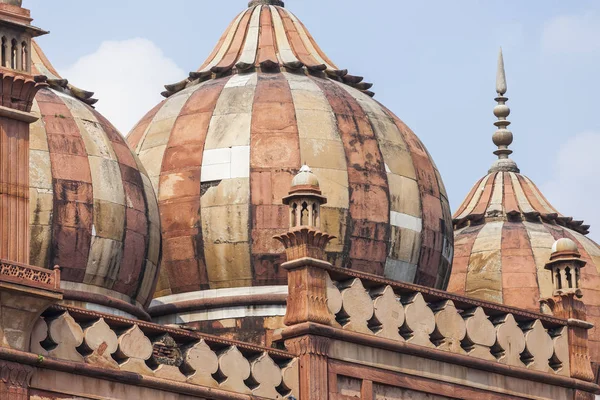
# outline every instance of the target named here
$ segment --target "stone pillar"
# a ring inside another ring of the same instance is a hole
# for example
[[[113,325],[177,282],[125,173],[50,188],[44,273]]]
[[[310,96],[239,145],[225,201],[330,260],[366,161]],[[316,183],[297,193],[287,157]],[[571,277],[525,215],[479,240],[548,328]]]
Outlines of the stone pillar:
[[[327,288],[328,268],[333,267],[326,259],[325,247],[334,237],[319,230],[320,220],[320,206],[328,201],[321,193],[318,180],[306,164],[292,182],[292,186],[288,196],[282,202],[290,207],[290,229],[287,233],[274,237],[284,245],[288,261],[281,266],[288,271],[288,293],[286,313],[284,320],[285,325],[289,327],[301,324],[311,324],[330,325],[331,317],[327,302]],[[285,345],[288,350],[299,357],[299,365],[300,399],[305,400],[320,400],[328,398],[328,355],[330,339],[308,333],[286,335],[284,330]]]
[[[33,100],[38,90],[46,85],[43,80],[24,74],[19,74],[12,71],[0,71],[1,84],[0,89],[0,259],[25,264],[29,262],[29,137],[30,123],[36,121],[37,117],[30,113]]]
[[[35,370],[33,367],[12,362],[0,360],[0,399],[5,400],[29,400],[29,388],[32,376]]]
[[[328,354],[331,341],[327,338],[311,335],[305,335],[298,337],[286,340],[285,345],[288,351],[299,356],[300,374],[300,398],[303,400],[322,400],[328,398]]]

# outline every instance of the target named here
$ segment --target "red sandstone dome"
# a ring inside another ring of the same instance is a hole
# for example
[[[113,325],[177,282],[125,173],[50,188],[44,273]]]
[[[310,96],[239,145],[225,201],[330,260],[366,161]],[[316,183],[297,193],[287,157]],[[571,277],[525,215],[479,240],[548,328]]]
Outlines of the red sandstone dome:
[[[504,95],[506,91],[502,55],[500,61],[497,106],[494,111],[499,120],[495,124],[499,128],[494,135],[494,143],[499,147],[495,153],[499,156],[487,175],[478,181],[454,215],[455,239],[455,252],[452,274],[448,288],[450,292],[540,312],[540,300],[553,297],[553,279],[551,273],[543,268],[550,260],[554,244],[558,239],[567,238],[575,242],[587,266],[581,270],[581,284],[588,317],[596,326],[590,333],[590,339],[598,345],[600,338],[600,246],[587,237],[589,226],[570,217],[564,216],[555,209],[531,180],[520,172],[515,162],[508,157],[513,152],[507,148],[512,142],[512,134],[507,128],[510,123],[506,119],[510,113]],[[593,361],[600,361],[600,346],[594,344],[591,348]]]
[[[50,268],[58,264],[62,271],[62,284],[67,302],[107,312],[144,316],[143,308],[150,301],[158,273],[160,246],[159,216],[155,195],[145,171],[117,129],[89,105],[95,103],[92,94],[71,85],[57,73],[34,41],[31,60],[33,73],[47,76],[50,88],[39,90],[31,111],[41,118],[31,125],[30,142],[30,215],[31,242],[30,261],[32,265]]]
[[[204,64],[186,80],[167,86],[166,99],[147,114],[128,136],[129,143],[145,166],[159,198],[163,239],[163,268],[156,296],[168,296],[211,289],[279,285],[286,285],[286,272],[279,266],[285,260],[283,246],[272,238],[289,228],[287,207],[282,204],[282,198],[287,195],[292,179],[304,162],[312,168],[328,201],[322,210],[321,229],[338,238],[327,249],[328,258],[335,265],[438,288],[446,287],[453,250],[451,216],[446,193],[440,176],[428,152],[414,133],[390,111],[372,98],[371,85],[339,68],[322,52],[301,22],[291,12],[268,1],[250,7],[236,17]]]

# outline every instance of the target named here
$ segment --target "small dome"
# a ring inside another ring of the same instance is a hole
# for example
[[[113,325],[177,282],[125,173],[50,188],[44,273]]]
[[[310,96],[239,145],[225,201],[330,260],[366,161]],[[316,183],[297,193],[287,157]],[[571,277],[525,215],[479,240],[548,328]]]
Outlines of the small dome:
[[[291,186],[291,191],[301,188],[306,187],[310,187],[316,189],[320,188],[319,182],[317,177],[307,165],[303,165],[298,174],[293,178]]]
[[[496,302],[537,312],[541,312],[540,301],[553,296],[554,288],[551,273],[544,267],[550,262],[553,253],[565,251],[579,254],[588,267],[581,269],[581,287],[590,320],[596,327],[590,332],[590,340],[596,344],[591,347],[593,361],[600,361],[600,250],[600,246],[586,236],[590,227],[583,222],[563,215],[554,208],[534,183],[526,176],[520,173],[516,163],[508,157],[513,152],[507,148],[512,141],[512,133],[510,140],[502,141],[494,140],[499,149],[494,153],[500,158],[492,166],[489,173],[477,182],[454,215],[455,241],[455,255],[448,291],[486,301]],[[497,101],[503,104],[508,100],[504,95],[506,87],[502,62]],[[507,131],[509,111],[507,107],[497,115],[499,119],[496,124],[500,131]]]
[[[30,141],[30,231],[31,242],[30,264],[51,269],[55,264],[61,267],[65,302],[104,311],[148,318],[143,309],[150,301],[158,274],[160,243],[159,215],[156,199],[148,176],[120,133],[100,114],[89,105],[94,103],[93,94],[74,87],[59,76],[34,41],[32,51],[32,73],[47,75],[50,88],[39,90],[31,111],[41,119],[31,124]]]
[[[579,255],[578,245],[572,240],[568,238],[561,238],[554,243],[552,247],[552,253],[566,253],[570,253]]]

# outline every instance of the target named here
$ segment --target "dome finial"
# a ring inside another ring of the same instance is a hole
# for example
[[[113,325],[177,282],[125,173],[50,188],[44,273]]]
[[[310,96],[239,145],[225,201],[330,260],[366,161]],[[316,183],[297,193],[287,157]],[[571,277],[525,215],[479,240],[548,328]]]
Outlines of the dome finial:
[[[248,4],[248,8],[253,7],[259,5],[270,5],[284,7],[284,2],[281,0],[251,0]]]
[[[507,171],[512,172],[520,172],[515,162],[508,157],[513,152],[508,147],[513,141],[513,133],[506,128],[512,123],[506,119],[510,114],[510,109],[506,104],[508,98],[504,96],[507,90],[506,78],[502,48],[500,48],[496,80],[496,91],[498,95],[494,100],[499,104],[494,107],[494,115],[499,119],[493,124],[498,128],[493,136],[493,142],[498,148],[494,153],[499,157],[493,165],[489,172]]]

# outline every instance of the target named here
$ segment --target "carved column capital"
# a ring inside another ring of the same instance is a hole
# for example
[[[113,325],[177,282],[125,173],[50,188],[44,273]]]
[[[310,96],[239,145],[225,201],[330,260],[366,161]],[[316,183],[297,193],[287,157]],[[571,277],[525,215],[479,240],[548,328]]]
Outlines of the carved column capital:
[[[286,348],[292,353],[298,355],[313,354],[323,356],[327,356],[329,352],[331,341],[329,338],[319,336],[308,335],[289,339],[285,341]]]

